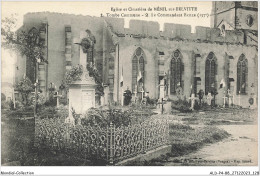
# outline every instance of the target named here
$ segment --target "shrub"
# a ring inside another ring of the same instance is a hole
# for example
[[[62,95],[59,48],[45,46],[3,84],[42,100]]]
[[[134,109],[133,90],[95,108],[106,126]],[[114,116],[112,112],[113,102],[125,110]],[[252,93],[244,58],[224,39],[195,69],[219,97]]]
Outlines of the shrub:
[[[84,114],[82,119],[81,120],[81,124],[84,126],[89,124],[92,126],[97,126],[104,127],[108,126],[111,122],[117,127],[122,126],[128,126],[131,122],[132,112],[133,111],[129,110],[124,111],[120,109],[113,108],[105,109],[107,110],[101,109],[91,108]]]
[[[55,107],[45,106],[43,107],[42,107],[39,109],[38,110],[37,115],[38,113],[38,117],[42,119],[45,118],[54,118],[56,116],[56,112]]]
[[[69,113],[68,111],[68,107],[63,105],[60,105],[58,108],[54,106],[42,106],[39,108],[37,113],[39,118],[43,119],[44,118],[60,118],[64,119],[68,117]]]
[[[24,77],[23,80],[22,80],[18,83],[15,85],[15,89],[20,93],[21,93],[22,97],[22,101],[25,106],[26,106],[30,105],[29,96],[34,89],[34,86],[31,81],[28,77]]]
[[[26,116],[33,116],[33,109],[32,109],[29,107],[25,108],[23,108],[17,109],[10,111],[7,112],[6,115],[8,118],[14,118]]]
[[[12,100],[9,102],[9,106],[11,110],[14,110],[14,102]]]
[[[16,100],[15,103],[16,109],[20,109],[24,107],[24,104],[23,106],[22,102]]]
[[[2,102],[6,100],[6,98],[5,94],[1,93],[1,100]]]
[[[171,106],[172,109],[179,110],[180,112],[184,112],[185,113],[190,112],[192,111],[190,107],[190,103],[186,100],[184,100],[180,99],[176,101],[172,101],[172,105]]]
[[[198,101],[195,100],[194,106],[194,110],[200,110],[201,108],[201,107]]]
[[[1,101],[1,109],[9,109],[10,107],[9,108],[9,103],[6,101]]]
[[[104,127],[108,126],[111,122],[116,126],[114,127],[124,126],[128,126],[131,124],[138,124],[142,122],[146,119],[150,117],[152,115],[148,112],[151,112],[151,110],[147,111],[143,109],[142,110],[131,108],[126,108],[124,109],[116,107],[109,107],[105,109],[99,108],[100,109],[93,108],[89,109],[83,116],[81,120],[81,125],[85,126],[89,124],[92,126],[97,126]]]
[[[56,102],[54,98],[51,98],[45,102],[44,105],[45,106],[55,106],[56,104]]]
[[[56,109],[56,113],[57,117],[63,118],[63,119],[67,118],[69,114],[68,107],[68,106],[61,105],[57,108]]]

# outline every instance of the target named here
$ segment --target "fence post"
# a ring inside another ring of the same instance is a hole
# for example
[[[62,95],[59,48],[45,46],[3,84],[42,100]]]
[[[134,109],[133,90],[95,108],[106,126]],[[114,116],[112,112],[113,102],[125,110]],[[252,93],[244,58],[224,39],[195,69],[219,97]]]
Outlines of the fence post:
[[[143,121],[142,126],[142,130],[143,128],[142,133],[143,131],[142,139],[143,145],[143,149],[142,153],[145,154],[146,152],[146,139],[145,135],[146,129],[146,125]]]
[[[113,141],[114,131],[113,133],[114,129],[113,131],[114,127],[113,129],[113,124],[111,121],[110,126],[110,151],[109,164],[112,165],[113,165],[114,162],[113,159],[114,156],[113,151],[114,146]]]
[[[39,123],[37,117],[34,122],[35,122],[34,125],[34,146],[36,149],[39,145],[39,141],[38,138],[39,134],[38,133]]]
[[[166,134],[167,132],[166,136],[167,134],[166,143],[169,144],[170,142],[169,137],[170,139],[169,130],[169,122],[167,118],[166,120]]]

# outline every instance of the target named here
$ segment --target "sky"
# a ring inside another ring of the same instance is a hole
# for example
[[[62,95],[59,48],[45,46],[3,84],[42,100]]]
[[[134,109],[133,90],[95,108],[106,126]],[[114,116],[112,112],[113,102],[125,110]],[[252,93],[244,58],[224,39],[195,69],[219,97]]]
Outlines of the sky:
[[[158,7],[174,8],[179,7],[197,7],[197,11],[193,12],[191,11],[186,13],[199,14],[210,14],[211,12],[212,2],[208,1],[198,2],[184,2],[174,1],[172,2],[1,2],[1,18],[9,17],[13,14],[17,14],[17,28],[23,25],[23,18],[24,14],[31,12],[46,12],[44,11],[73,14],[80,15],[100,16],[101,14],[106,15],[107,13],[111,14],[132,13],[139,13],[145,16],[136,19],[151,21],[155,21],[159,22],[160,26],[160,30],[163,30],[163,23],[169,23],[186,24],[191,25],[193,33],[196,26],[210,26],[210,17],[201,18],[193,17],[185,17],[182,11],[183,17],[173,18],[175,17],[145,17],[146,12],[134,11],[121,12],[123,11],[115,12],[111,11],[111,8],[120,8],[122,9],[127,8],[127,10],[137,8],[145,8],[148,10],[149,7],[153,8]],[[13,54],[8,51],[2,49],[1,52],[2,70],[1,68],[2,78],[2,82],[13,82],[14,69],[15,59],[15,54]],[[127,28],[130,20],[134,18],[126,17],[125,20],[125,28]],[[180,13],[175,11],[169,12],[157,12],[153,11],[152,13],[158,14],[159,13]]]

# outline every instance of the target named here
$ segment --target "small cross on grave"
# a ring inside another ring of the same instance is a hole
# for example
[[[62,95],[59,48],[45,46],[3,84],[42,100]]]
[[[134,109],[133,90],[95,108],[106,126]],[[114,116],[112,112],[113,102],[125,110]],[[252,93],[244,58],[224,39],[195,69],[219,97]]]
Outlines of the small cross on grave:
[[[223,98],[224,102],[223,103],[223,107],[225,107],[226,101],[226,100],[228,97],[227,98],[224,90],[223,94]]]
[[[161,108],[162,106],[161,113],[162,115],[164,110],[163,107],[164,103],[165,105],[166,99],[165,101],[162,97],[161,101],[158,102],[159,106],[161,104],[162,105]]]
[[[233,99],[233,95],[231,93],[230,89],[227,90],[228,97],[228,101],[229,107],[231,106]],[[231,100],[231,98],[232,98],[232,99]]]
[[[251,94],[249,99],[250,109],[255,109],[257,106],[256,101],[256,97],[254,88],[254,86],[255,88],[254,83],[252,83],[251,88]]]
[[[134,101],[136,104],[137,96],[137,86],[136,84],[133,94],[134,92]]]
[[[235,95],[233,91],[232,98],[232,104],[235,105]]]
[[[191,110],[195,110],[194,109],[195,100],[198,98],[196,98],[194,93],[193,92],[190,98],[189,98],[191,101]]]
[[[240,94],[241,92],[239,90],[238,99],[238,105],[240,106],[241,105],[240,100],[241,99]]]
[[[58,92],[57,90],[56,95],[52,96],[55,98],[56,96],[57,100],[57,107],[59,107],[59,98],[63,96],[61,95],[59,95]]]
[[[207,98],[206,97],[208,105],[212,106],[211,105],[211,102],[213,98],[211,94],[212,93],[208,93]]]
[[[141,100],[143,100],[143,97],[144,91],[142,87],[141,94]]]

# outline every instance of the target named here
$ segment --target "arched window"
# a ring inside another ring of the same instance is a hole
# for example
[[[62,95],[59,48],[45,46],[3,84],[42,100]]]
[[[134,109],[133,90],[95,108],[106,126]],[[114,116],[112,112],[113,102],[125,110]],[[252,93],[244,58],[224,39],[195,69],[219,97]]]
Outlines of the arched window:
[[[132,61],[132,91],[135,92],[133,91],[141,92],[144,87],[144,80],[145,64],[144,60],[145,54],[144,56],[144,52],[140,47],[135,50]]]
[[[35,70],[35,60],[36,58],[31,53],[27,53],[26,56],[26,76],[34,83],[36,79]],[[27,44],[28,50],[25,52],[34,50],[34,46],[35,48],[39,43],[39,31],[34,27],[33,27],[29,30],[28,35]]]
[[[239,58],[237,65],[237,93],[245,94],[246,92],[248,72],[248,63],[247,59],[246,59],[244,54],[242,54]]]
[[[113,92],[114,86],[114,57],[110,57],[108,60],[108,75],[109,89],[112,93]]]
[[[217,67],[216,58],[213,52],[210,52],[206,60],[205,69],[205,94],[211,93],[214,89],[215,87],[215,90],[217,85],[216,83]]]
[[[178,49],[173,53],[171,61],[171,75],[170,90],[171,94],[175,94],[176,92],[177,87],[179,87],[179,86],[183,88],[183,86],[182,75],[184,70],[184,66],[182,60],[182,56]]]

